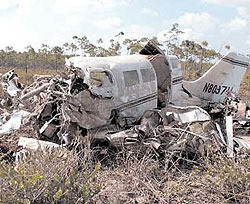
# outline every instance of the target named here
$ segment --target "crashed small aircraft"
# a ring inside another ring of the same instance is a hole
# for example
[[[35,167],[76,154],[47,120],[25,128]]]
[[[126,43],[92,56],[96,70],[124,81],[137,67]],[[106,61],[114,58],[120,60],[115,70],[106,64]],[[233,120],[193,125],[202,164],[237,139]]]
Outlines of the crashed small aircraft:
[[[72,57],[66,61],[66,73],[54,76],[46,75],[40,75],[34,76],[34,83],[24,89],[18,82],[13,70],[1,76],[5,92],[7,96],[1,103],[10,105],[15,109],[23,107],[33,111],[30,118],[40,138],[52,142],[70,144],[76,135],[87,136],[103,140],[107,135],[128,129],[140,123],[143,129],[148,129],[143,126],[157,127],[163,117],[163,124],[168,124],[169,120],[164,121],[165,116],[170,116],[174,113],[175,120],[183,123],[199,121],[207,121],[211,119],[209,115],[204,109],[212,104],[221,104],[229,92],[237,93],[243,76],[249,65],[250,59],[232,52],[223,57],[200,78],[194,81],[183,81],[181,66],[176,56],[167,56],[155,45],[149,43],[141,50],[140,55],[104,57]],[[241,111],[244,118],[249,119],[249,109],[245,104]],[[23,113],[18,113],[18,117],[22,117]],[[0,122],[5,123],[5,116]],[[159,116],[160,111],[164,116]]]
[[[229,53],[222,58],[213,66],[200,78],[194,81],[183,81],[181,66],[177,56],[166,55],[156,46],[149,42],[141,51],[139,55],[123,56],[101,57],[72,57],[65,62],[68,68],[72,67],[80,69],[84,76],[84,83],[86,83],[91,93],[109,101],[110,104],[103,109],[122,118],[138,118],[142,116],[145,111],[157,108],[161,108],[168,104],[172,104],[178,106],[182,106],[197,105],[205,108],[209,103],[218,103],[223,101],[228,92],[232,92],[237,93],[239,89],[243,77],[249,65],[250,59],[232,52]]]

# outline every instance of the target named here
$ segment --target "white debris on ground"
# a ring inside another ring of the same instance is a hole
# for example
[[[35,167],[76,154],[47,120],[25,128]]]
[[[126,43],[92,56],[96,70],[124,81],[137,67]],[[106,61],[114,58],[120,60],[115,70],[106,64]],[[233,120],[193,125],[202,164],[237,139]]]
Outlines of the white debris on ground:
[[[9,120],[2,124],[0,124],[0,135],[3,134],[7,134],[12,132],[10,131],[18,130],[24,123],[24,119],[28,117],[30,113],[28,111],[20,110],[21,111],[13,112]]]

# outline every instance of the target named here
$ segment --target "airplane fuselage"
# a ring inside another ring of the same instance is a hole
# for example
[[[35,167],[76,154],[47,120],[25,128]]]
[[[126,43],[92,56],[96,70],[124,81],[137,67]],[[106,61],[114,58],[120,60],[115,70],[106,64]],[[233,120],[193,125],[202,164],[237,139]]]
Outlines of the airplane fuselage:
[[[109,109],[118,113],[119,117],[126,118],[138,118],[142,116],[145,111],[156,108],[160,108],[171,102],[172,104],[181,106],[194,105],[203,105],[212,102],[221,102],[229,91],[238,91],[242,79],[248,65],[248,58],[240,56],[235,53],[230,53],[221,59],[199,79],[191,82],[187,81],[183,81],[180,63],[176,56],[166,56],[161,54],[153,55],[137,55],[123,56],[101,57],[75,57],[71,58],[66,62],[66,66],[72,65],[77,68],[80,68],[84,74],[84,81],[89,87],[89,89],[93,94],[111,101]]]

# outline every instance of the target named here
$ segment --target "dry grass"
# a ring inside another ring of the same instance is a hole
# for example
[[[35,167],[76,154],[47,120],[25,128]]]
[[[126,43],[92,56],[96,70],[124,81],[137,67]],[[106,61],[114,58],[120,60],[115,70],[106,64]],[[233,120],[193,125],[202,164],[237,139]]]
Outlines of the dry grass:
[[[241,85],[239,92],[239,95],[243,98],[248,101],[249,105],[250,103],[250,68],[248,68],[245,74],[242,82]]]
[[[250,203],[250,187],[249,182],[250,178],[249,153],[239,154],[234,160],[223,155],[215,155],[211,157],[203,159],[199,165],[195,165],[190,169],[184,168],[180,161],[172,160],[173,164],[169,166],[169,159],[161,162],[154,158],[152,154],[145,154],[142,158],[138,159],[135,155],[128,156],[129,152],[123,152],[113,161],[112,165],[103,165],[99,162],[93,162],[93,152],[85,149],[83,155],[85,156],[79,158],[79,154],[62,150],[43,153],[30,153],[23,162],[21,162],[16,170],[11,164],[2,163],[0,167],[0,186],[1,190],[0,199],[0,203],[104,203],[159,203],[163,204],[168,203],[195,203],[199,204],[208,203]]]

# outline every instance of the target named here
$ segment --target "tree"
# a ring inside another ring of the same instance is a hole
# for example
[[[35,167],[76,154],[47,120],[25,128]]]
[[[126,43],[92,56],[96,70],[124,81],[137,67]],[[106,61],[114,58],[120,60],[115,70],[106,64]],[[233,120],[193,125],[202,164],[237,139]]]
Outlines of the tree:
[[[73,43],[72,42],[69,46],[71,50],[71,54],[74,56],[76,56],[76,51],[80,48],[76,47],[78,46]]]
[[[36,66],[37,56],[36,56],[37,54],[34,48],[30,45],[28,46],[25,47],[25,48],[27,52],[27,58],[26,71],[27,73],[27,70],[28,64],[30,68],[35,68]]]
[[[139,51],[143,48],[142,43],[145,43],[149,41],[149,39],[145,37],[142,38],[138,40],[139,39],[132,39],[134,40],[128,39],[128,38],[123,41],[123,46],[124,44],[127,48],[127,54],[135,54],[139,53]]]
[[[174,53],[174,49],[179,46],[179,38],[180,34],[181,34],[185,33],[183,31],[179,29],[179,25],[178,23],[174,23],[172,26],[172,27],[168,32],[164,34],[165,40],[163,43],[164,44],[166,48],[167,54],[172,54]]]
[[[69,53],[68,52],[71,48],[70,49],[70,44],[67,42],[66,41],[63,45],[63,51],[64,55],[68,55]]]
[[[51,52],[54,56],[55,66],[56,71],[58,67],[59,60],[63,53],[63,49],[61,47],[57,46],[56,46],[52,48]]]
[[[77,41],[76,42],[76,43],[81,50],[81,54],[82,56],[86,56],[86,49],[89,49],[90,43],[86,36],[80,37],[76,36],[73,36],[73,40]]]
[[[50,46],[46,44],[43,43],[41,46],[41,47],[38,51],[41,64],[40,66],[44,69],[44,68],[48,68],[49,55],[51,50]]]

